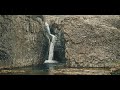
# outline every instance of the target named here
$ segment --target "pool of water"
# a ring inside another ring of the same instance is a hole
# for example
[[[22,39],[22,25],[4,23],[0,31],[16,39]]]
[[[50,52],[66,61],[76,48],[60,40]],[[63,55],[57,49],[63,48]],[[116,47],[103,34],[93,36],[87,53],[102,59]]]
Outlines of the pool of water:
[[[120,75],[120,69],[117,70],[111,73],[111,75]]]
[[[71,75],[74,74],[81,75],[86,74],[84,75],[88,74],[91,75],[93,74],[98,75],[96,74],[104,75],[104,74],[106,75],[110,73],[110,68],[89,68],[91,67],[85,68],[84,67],[78,68],[73,68],[67,67],[65,63],[57,63],[53,64],[44,64],[36,66],[32,66],[20,68],[6,69],[1,69],[0,71],[0,75],[69,75],[67,74]],[[110,74],[113,75],[120,75],[120,70],[118,70],[112,73]]]
[[[62,63],[58,63],[60,64],[44,64],[36,66],[31,66],[27,67],[19,68],[8,69],[0,70],[0,75],[52,75],[50,71],[52,69],[59,68],[61,68],[59,67],[64,68],[65,65]]]

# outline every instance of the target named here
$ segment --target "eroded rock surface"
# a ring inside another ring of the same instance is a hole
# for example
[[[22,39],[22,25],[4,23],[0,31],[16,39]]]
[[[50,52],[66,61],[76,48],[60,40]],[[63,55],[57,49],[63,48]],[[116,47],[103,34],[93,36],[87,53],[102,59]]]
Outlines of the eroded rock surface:
[[[46,44],[47,42],[45,37],[43,33],[43,26],[42,22],[43,21],[39,22],[34,19],[30,17],[27,17],[30,15],[0,15],[0,67],[19,67],[32,65],[36,65],[44,62],[46,53]]]
[[[119,47],[120,41],[120,29],[119,27],[120,17],[116,15],[102,15],[104,16],[96,15],[79,15],[77,16],[69,16],[64,18],[61,22],[62,25],[61,30],[64,31],[65,45],[65,56],[67,60],[67,65],[70,67],[115,67],[119,65],[120,59],[120,45]]]
[[[55,48],[55,59],[59,59],[59,61],[66,60],[68,61],[66,63],[68,67],[118,67],[120,64],[120,16],[118,15],[61,15],[46,15],[46,19],[50,25],[51,27],[51,31],[53,28],[54,32],[53,32],[57,37],[57,42]],[[41,63],[46,59],[47,59],[48,47],[48,41],[45,37],[44,35],[42,23],[39,23],[35,20],[25,15],[1,15],[0,18],[0,53],[1,57],[0,64],[5,66],[20,66],[35,65]],[[51,20],[55,21],[53,22],[55,23],[51,23]]]

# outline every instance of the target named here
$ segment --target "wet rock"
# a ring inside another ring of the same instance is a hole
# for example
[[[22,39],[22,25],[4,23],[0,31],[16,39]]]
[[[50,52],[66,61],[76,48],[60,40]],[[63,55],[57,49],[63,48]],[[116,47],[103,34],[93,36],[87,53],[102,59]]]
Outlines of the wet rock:
[[[108,69],[94,68],[79,68],[81,69],[77,68],[66,68],[62,69],[56,69],[50,70],[50,73],[53,75],[111,75],[111,71]]]
[[[61,31],[59,26],[61,26],[53,20],[51,20],[50,25],[50,29],[52,34],[53,34],[57,37],[54,49],[54,60],[56,60],[60,62],[61,64],[61,62],[65,62],[66,61],[65,58],[65,40],[64,42],[65,38],[64,40],[64,35],[63,31]]]

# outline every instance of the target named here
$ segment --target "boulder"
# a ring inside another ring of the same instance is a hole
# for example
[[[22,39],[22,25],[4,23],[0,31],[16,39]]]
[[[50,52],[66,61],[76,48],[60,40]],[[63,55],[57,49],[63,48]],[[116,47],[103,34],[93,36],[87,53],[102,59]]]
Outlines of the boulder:
[[[61,22],[62,25],[61,30],[64,34],[65,44],[65,57],[67,60],[67,66],[72,67],[115,67],[120,65],[120,16],[118,15],[72,15],[71,16],[65,17]]]
[[[48,46],[47,45],[47,40],[45,36],[44,37],[43,24],[42,22],[43,21],[39,22],[34,19],[31,18],[33,17],[27,17],[30,15],[0,15],[0,68],[15,67],[21,67],[26,66],[37,65],[43,63],[46,57],[46,50]]]

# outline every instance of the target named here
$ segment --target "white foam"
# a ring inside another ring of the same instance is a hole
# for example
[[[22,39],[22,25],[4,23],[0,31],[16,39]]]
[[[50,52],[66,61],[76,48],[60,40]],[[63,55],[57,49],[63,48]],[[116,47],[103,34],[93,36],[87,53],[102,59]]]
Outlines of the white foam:
[[[45,60],[44,64],[45,63],[59,63],[57,61],[53,60]]]

